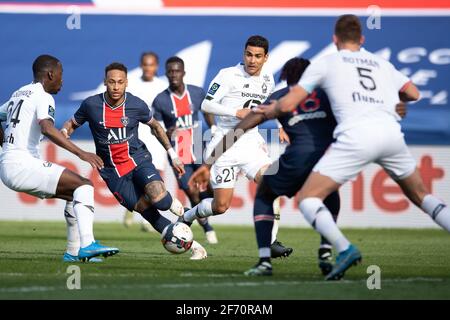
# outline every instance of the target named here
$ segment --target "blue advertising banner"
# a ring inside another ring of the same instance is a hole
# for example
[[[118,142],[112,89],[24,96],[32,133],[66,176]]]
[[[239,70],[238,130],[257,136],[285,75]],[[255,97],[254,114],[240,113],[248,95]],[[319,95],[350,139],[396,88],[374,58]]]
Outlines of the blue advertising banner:
[[[0,38],[2,42],[0,53],[0,101],[6,100],[13,91],[32,80],[31,64],[38,55],[45,53],[54,55],[62,61],[64,70],[64,85],[62,90],[55,98],[57,104],[56,117],[58,127],[72,115],[83,98],[95,92],[101,86],[105,66],[114,61],[120,61],[127,65],[130,71],[129,77],[140,76],[139,59],[142,52],[152,50],[160,55],[159,76],[164,78],[164,60],[173,55],[179,55],[185,60],[187,72],[185,81],[206,88],[219,69],[237,64],[241,60],[244,43],[251,34],[262,34],[270,40],[270,56],[267,66],[277,79],[284,62],[295,56],[314,59],[335,49],[332,43],[332,34],[335,17],[327,16],[229,16],[137,15],[108,15],[88,14],[78,15],[74,11],[66,14],[0,14]],[[409,113],[402,123],[408,143],[417,144],[450,144],[450,105],[448,96],[450,89],[450,37],[446,36],[450,29],[450,16],[387,16],[381,18],[380,23],[370,30],[365,23],[366,49],[376,53],[391,61],[394,65],[411,78],[421,91],[422,97],[420,101],[409,106]],[[89,138],[88,130],[84,127],[74,138]],[[265,126],[274,126],[271,122]]]

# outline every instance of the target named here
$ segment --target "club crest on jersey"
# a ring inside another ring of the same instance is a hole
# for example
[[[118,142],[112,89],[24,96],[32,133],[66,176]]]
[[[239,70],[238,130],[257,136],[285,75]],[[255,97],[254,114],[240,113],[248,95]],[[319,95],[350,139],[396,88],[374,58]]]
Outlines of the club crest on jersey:
[[[264,83],[263,83],[262,87],[262,91],[265,95],[267,92],[267,85]]]
[[[129,118],[126,116],[122,116],[120,120],[123,125],[126,126],[127,126],[129,122]]]
[[[214,95],[219,88],[220,86],[221,85],[217,83],[213,83],[211,87],[208,92],[208,94],[213,95]]]

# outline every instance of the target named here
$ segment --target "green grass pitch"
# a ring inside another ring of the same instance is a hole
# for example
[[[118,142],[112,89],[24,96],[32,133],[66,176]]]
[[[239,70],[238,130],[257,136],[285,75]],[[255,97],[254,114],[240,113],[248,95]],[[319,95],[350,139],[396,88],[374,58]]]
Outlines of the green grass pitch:
[[[279,239],[294,248],[293,254],[287,259],[273,261],[274,273],[272,277],[253,278],[244,276],[243,272],[257,262],[257,250],[253,227],[216,226],[220,244],[214,245],[205,245],[209,253],[208,259],[199,261],[189,261],[189,254],[173,255],[165,251],[159,240],[159,234],[141,232],[136,224],[127,230],[120,223],[97,223],[95,227],[96,237],[105,244],[119,247],[121,251],[118,255],[107,259],[102,264],[78,263],[81,271],[81,290],[68,290],[66,284],[68,277],[67,269],[70,264],[61,261],[65,246],[65,224],[61,222],[18,222],[0,221],[0,299],[228,299],[450,299],[450,238],[446,232],[439,230],[357,229],[343,230],[346,234],[363,252],[363,263],[347,272],[345,280],[337,282],[325,282],[318,269],[316,259],[319,237],[312,229],[280,228]],[[367,267],[375,264],[381,268],[381,290],[371,290],[367,289]],[[198,226],[193,226],[197,241],[205,242],[203,233]]]

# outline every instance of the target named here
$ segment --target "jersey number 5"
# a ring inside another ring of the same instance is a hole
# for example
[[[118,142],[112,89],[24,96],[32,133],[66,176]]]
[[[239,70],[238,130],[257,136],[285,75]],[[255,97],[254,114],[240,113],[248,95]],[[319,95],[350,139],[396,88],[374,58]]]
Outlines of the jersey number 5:
[[[372,70],[370,69],[365,68],[357,67],[357,70],[360,77],[361,78],[360,81],[359,81],[362,87],[367,90],[372,91],[376,89],[376,85],[375,82],[371,76],[371,74]]]

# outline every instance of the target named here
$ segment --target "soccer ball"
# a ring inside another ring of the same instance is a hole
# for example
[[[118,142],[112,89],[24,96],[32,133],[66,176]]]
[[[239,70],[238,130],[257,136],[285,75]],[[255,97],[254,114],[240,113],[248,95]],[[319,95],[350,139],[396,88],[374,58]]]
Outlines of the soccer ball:
[[[180,222],[176,222],[169,225],[163,230],[162,234],[161,241],[163,245],[166,250],[172,253],[177,254],[183,253],[190,249],[192,245],[193,241],[193,233],[190,227],[184,223]]]

